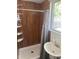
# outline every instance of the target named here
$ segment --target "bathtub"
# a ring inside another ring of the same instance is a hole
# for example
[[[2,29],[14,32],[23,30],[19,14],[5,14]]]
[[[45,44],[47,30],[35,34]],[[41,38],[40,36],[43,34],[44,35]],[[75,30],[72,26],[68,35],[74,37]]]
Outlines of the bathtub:
[[[19,51],[18,59],[39,59],[40,55],[40,44],[35,44],[37,45],[33,45],[28,47],[20,48]]]

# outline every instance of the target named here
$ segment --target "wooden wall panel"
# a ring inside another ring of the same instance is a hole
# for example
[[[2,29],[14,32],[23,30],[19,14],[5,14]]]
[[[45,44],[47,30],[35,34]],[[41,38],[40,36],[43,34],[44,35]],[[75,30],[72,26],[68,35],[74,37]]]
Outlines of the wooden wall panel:
[[[49,2],[50,1],[46,0],[42,3],[41,4],[42,9],[47,10],[45,9],[49,9]]]
[[[24,11],[24,15],[22,19],[23,19],[22,22],[23,28],[24,32],[23,30],[24,36],[23,45],[24,47],[27,46],[35,44],[40,43],[41,37],[41,32],[42,26],[43,18],[42,14],[43,15],[42,13],[28,12]]]

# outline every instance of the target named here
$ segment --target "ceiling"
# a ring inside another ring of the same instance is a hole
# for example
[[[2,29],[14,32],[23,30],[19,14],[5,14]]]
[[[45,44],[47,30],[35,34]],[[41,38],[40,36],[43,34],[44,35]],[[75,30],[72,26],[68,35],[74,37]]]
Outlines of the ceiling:
[[[26,1],[31,1],[37,3],[41,3],[45,0],[23,0]]]

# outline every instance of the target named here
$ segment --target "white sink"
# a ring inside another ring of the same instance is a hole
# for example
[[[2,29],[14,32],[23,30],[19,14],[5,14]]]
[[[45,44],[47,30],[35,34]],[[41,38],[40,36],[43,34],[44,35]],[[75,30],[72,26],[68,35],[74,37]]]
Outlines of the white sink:
[[[52,56],[57,57],[61,57],[61,48],[57,46],[51,42],[48,42],[44,44],[44,48],[47,53]]]

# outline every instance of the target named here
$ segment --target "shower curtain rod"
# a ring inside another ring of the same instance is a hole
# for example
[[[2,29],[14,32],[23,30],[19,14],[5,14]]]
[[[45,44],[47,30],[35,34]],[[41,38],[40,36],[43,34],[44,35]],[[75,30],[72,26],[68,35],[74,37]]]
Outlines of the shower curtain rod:
[[[45,12],[49,10],[40,10],[28,9],[16,9],[19,10],[29,11],[38,12]]]

